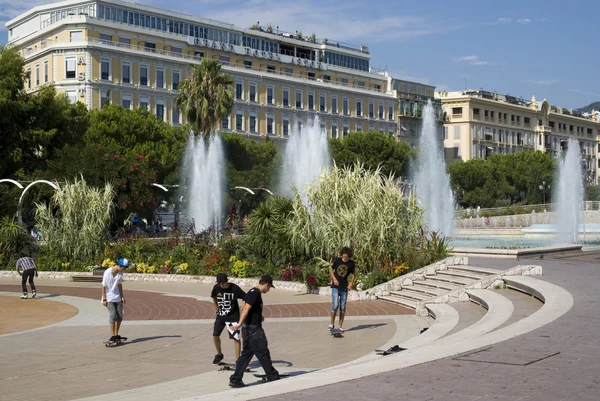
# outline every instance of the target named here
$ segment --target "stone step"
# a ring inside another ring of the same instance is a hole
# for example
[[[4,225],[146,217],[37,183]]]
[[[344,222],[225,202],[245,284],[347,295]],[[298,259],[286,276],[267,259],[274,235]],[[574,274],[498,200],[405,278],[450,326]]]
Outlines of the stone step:
[[[478,281],[490,276],[486,276],[460,270],[454,270],[448,269],[450,270],[440,270],[436,271],[436,275],[452,276],[455,277],[461,278],[472,281]]]
[[[445,292],[452,291],[452,290],[460,288],[461,286],[457,284],[454,284],[442,281],[434,281],[428,280],[426,281],[421,280],[413,282],[413,287],[422,288],[425,290],[430,289],[438,290],[442,290]]]
[[[400,291],[390,291],[391,296],[396,296],[400,297],[407,298],[410,300],[421,301],[433,298],[434,296],[427,294],[423,292],[415,291],[412,290],[407,288],[404,288]]]
[[[424,276],[426,281],[437,282],[441,282],[453,284],[459,287],[471,284],[475,280],[470,280],[449,275],[436,275],[434,276]]]
[[[415,281],[412,286],[408,286],[403,288],[402,290],[408,290],[418,292],[430,297],[436,297],[445,294],[450,290],[436,287],[418,285],[424,281]]]
[[[75,282],[97,282],[101,283],[103,279],[103,276],[97,276],[99,275],[93,276],[87,276],[82,275],[80,276],[76,275],[72,276],[72,281]]]
[[[377,298],[379,299],[401,305],[407,307],[411,309],[416,310],[417,301],[411,301],[407,299],[394,296],[381,296]]]
[[[476,273],[479,274],[486,276],[490,276],[500,274],[503,272],[500,270],[491,269],[473,266],[467,265],[450,265],[452,266],[448,266],[448,269],[454,270],[458,270]]]

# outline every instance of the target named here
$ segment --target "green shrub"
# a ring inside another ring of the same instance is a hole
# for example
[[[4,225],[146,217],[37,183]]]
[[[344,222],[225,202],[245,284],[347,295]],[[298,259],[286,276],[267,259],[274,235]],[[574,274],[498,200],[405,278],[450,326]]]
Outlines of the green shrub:
[[[16,222],[11,218],[7,217],[3,217],[0,221],[0,255],[2,259],[7,261],[12,258],[20,256],[19,254],[23,251],[27,249],[31,250],[33,244],[33,240],[28,234],[25,228],[20,224]]]

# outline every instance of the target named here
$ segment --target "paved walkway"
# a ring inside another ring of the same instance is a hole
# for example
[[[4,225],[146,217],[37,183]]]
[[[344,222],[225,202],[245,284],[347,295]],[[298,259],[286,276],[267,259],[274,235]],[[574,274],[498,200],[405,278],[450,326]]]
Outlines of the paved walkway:
[[[0,302],[7,299],[13,307],[7,309],[5,322],[29,321],[27,310],[49,305],[61,311],[71,310],[71,314],[64,313],[51,322],[21,327],[25,331],[0,336],[0,347],[3,353],[0,363],[0,386],[6,399],[46,401],[86,398],[90,400],[169,400],[227,390],[229,372],[218,372],[211,362],[215,352],[212,342],[213,304],[208,296],[212,285],[124,282],[127,304],[121,333],[129,338],[129,343],[120,348],[106,348],[101,344],[109,335],[106,309],[101,305],[99,284],[37,279],[38,299],[19,300],[20,288],[15,279],[2,279],[0,283]],[[273,290],[264,296],[265,308],[265,327],[275,364],[280,371],[306,372],[352,361],[390,343],[397,343],[417,335],[421,329],[432,324],[430,319],[415,316],[412,310],[384,302],[349,302],[345,340],[334,340],[328,333],[327,328],[330,303],[327,297],[300,294],[279,290]],[[232,344],[223,337],[223,348],[226,362],[234,363]],[[252,366],[262,373],[255,361]]]
[[[542,266],[544,274],[540,279],[553,283],[569,291],[575,302],[571,310],[556,321],[524,335],[496,344],[476,355],[469,352],[469,356],[448,358],[360,379],[271,397],[264,400],[309,400],[320,399],[332,393],[339,399],[367,399],[388,400],[409,399],[413,401],[428,400],[467,401],[471,400],[536,401],[600,401],[600,263],[600,252],[587,252],[580,255],[556,255],[556,260],[541,259],[533,262]],[[469,263],[476,266],[503,269],[516,265],[514,260],[469,258]],[[534,261],[522,261],[519,263],[530,263]]]

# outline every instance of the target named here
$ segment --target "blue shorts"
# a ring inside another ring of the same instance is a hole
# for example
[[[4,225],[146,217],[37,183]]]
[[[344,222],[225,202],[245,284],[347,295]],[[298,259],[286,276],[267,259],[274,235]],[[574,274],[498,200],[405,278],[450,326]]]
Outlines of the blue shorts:
[[[348,292],[347,290],[341,290],[337,288],[332,288],[332,312],[336,313],[339,307],[341,313],[346,313],[346,304],[347,300]]]

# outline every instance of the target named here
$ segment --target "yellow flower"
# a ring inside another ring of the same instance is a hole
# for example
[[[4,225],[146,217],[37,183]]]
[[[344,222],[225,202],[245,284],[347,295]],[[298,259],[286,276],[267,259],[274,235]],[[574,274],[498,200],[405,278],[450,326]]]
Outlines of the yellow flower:
[[[101,267],[111,267],[115,264],[110,258],[106,258],[102,263]]]

